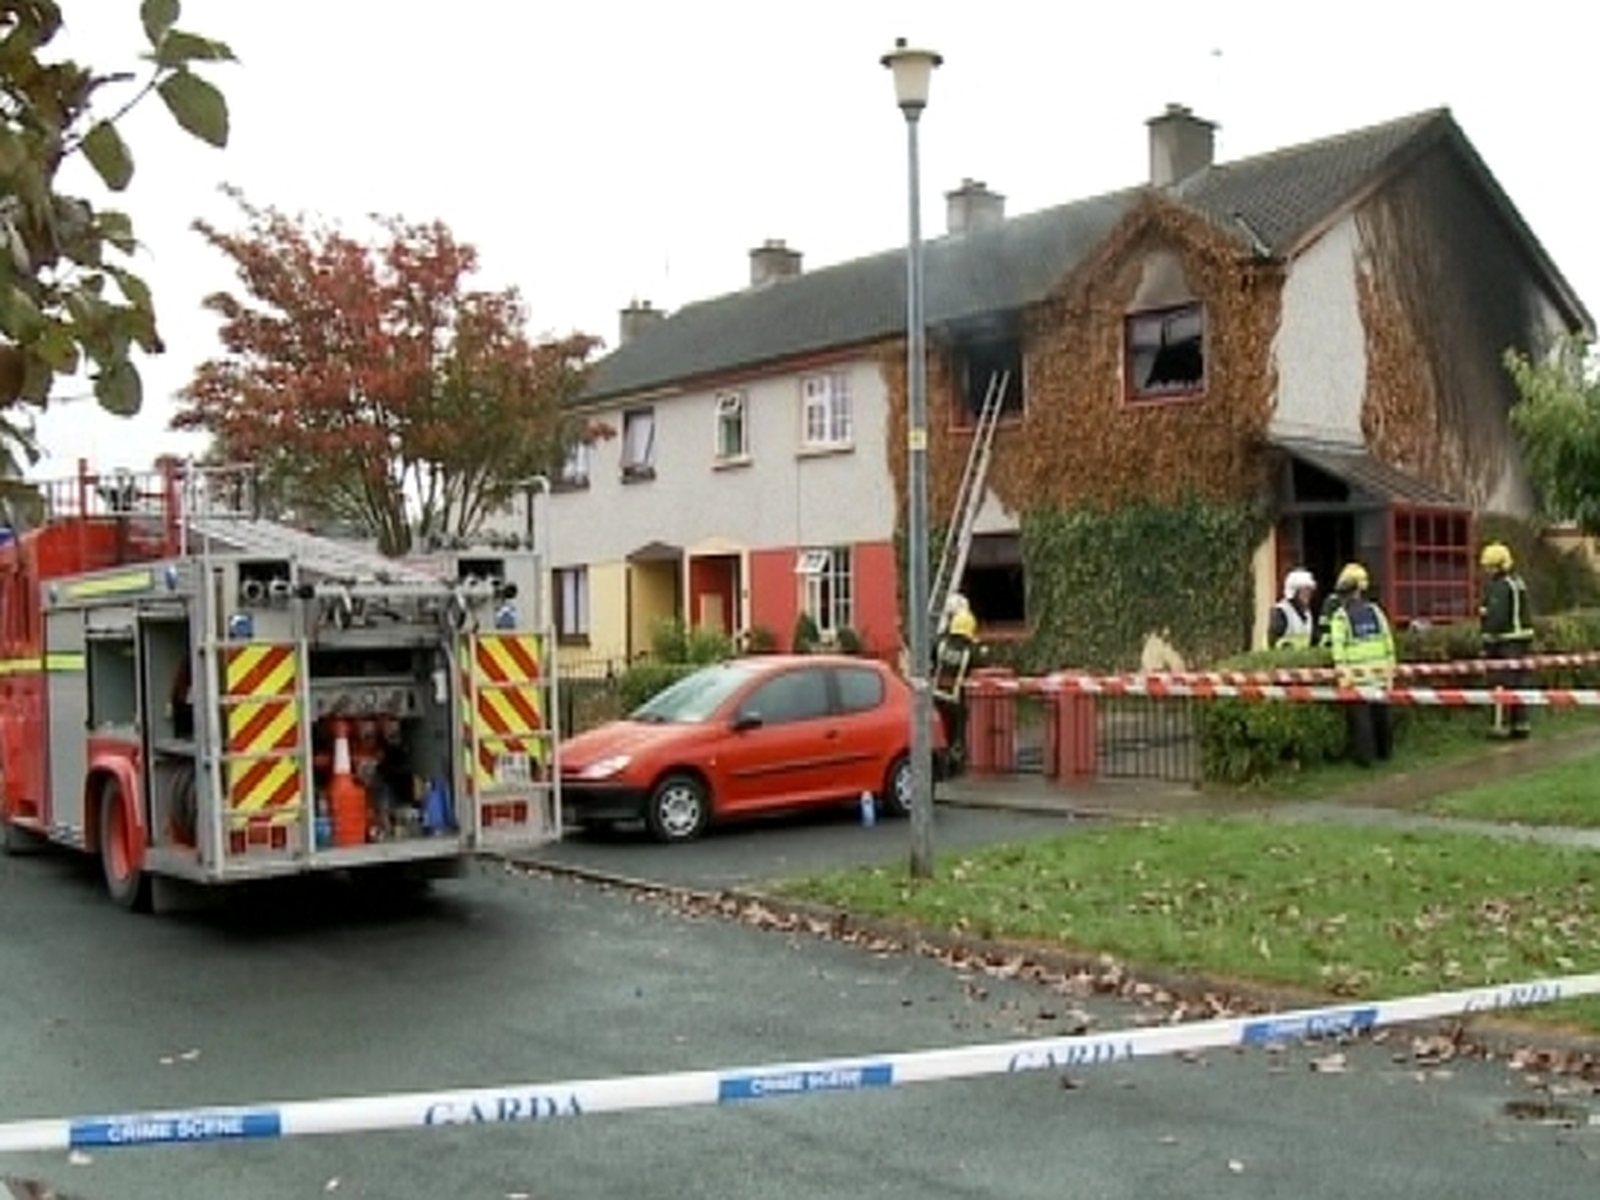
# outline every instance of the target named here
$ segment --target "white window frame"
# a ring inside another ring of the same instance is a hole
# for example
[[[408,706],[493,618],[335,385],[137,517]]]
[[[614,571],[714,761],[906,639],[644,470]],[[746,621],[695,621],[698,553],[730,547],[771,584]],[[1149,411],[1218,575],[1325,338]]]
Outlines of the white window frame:
[[[556,632],[558,641],[586,641],[590,635],[590,601],[589,572],[587,566],[556,568],[554,581],[558,624]]]
[[[801,609],[814,621],[820,633],[830,636],[854,625],[854,595],[853,554],[848,546],[802,550],[796,570],[801,579]]]
[[[655,471],[654,449],[656,416],[654,407],[643,407],[624,411],[621,456],[621,469],[624,477],[641,478],[653,478]],[[642,448],[637,446],[638,435],[634,432],[641,423],[648,423],[648,431]]]
[[[714,453],[717,461],[732,461],[749,457],[749,428],[747,395],[743,390],[718,393],[716,398],[715,439]],[[728,437],[730,430],[734,431],[735,437]]]
[[[852,445],[854,429],[852,401],[848,372],[838,371],[807,376],[801,379],[801,426],[802,444],[809,448],[832,448]]]
[[[560,472],[560,482],[566,486],[577,487],[585,487],[589,485],[593,462],[594,447],[589,442],[577,441],[570,446]]]
[[[795,570],[795,574],[808,576],[817,575],[828,569],[832,559],[832,551],[828,549],[806,549],[798,552]]]

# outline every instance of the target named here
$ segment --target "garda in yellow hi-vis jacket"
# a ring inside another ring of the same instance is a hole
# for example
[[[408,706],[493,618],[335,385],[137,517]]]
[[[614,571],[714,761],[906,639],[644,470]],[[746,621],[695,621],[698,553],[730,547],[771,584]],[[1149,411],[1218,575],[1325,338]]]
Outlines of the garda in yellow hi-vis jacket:
[[[1364,567],[1356,562],[1343,567],[1335,587],[1342,601],[1329,620],[1329,642],[1339,686],[1391,686],[1396,668],[1396,652],[1390,621],[1380,605],[1366,595],[1371,583]],[[1388,760],[1392,751],[1392,734],[1387,700],[1349,702],[1345,704],[1352,756],[1359,765],[1368,766],[1375,760]]]
[[[932,698],[941,720],[946,740],[948,761],[947,774],[954,776],[963,771],[966,755],[965,736],[967,723],[964,685],[978,655],[977,622],[965,597],[955,592],[947,605],[945,622],[934,647]]]

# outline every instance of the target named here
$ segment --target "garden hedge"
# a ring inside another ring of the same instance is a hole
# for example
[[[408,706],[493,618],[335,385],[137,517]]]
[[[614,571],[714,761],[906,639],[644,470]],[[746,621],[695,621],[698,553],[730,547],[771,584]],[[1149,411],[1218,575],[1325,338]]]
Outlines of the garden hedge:
[[[1343,711],[1338,704],[1282,703],[1222,700],[1197,702],[1195,709],[1196,733],[1200,746],[1202,778],[1207,782],[1234,785],[1261,782],[1283,774],[1343,758],[1347,750]],[[1449,662],[1476,659],[1481,651],[1477,622],[1465,622],[1448,626],[1404,632],[1397,637],[1397,652],[1401,662]],[[1590,609],[1536,619],[1535,655],[1600,650],[1600,610]],[[1487,717],[1482,707],[1426,708],[1395,706],[1391,711],[1397,748],[1439,723],[1485,722]],[[1219,671],[1247,671],[1332,666],[1327,649],[1299,651],[1258,651],[1224,660],[1215,665]],[[1532,676],[1539,687],[1600,687],[1600,666],[1543,669]],[[1417,686],[1485,686],[1481,671],[1454,677],[1431,676],[1416,680]]]

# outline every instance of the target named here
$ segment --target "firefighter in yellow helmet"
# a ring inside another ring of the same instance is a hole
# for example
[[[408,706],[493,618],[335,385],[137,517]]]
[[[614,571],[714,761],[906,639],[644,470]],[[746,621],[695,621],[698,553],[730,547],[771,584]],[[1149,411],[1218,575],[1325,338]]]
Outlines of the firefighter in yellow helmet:
[[[1480,565],[1487,575],[1480,611],[1481,649],[1485,659],[1522,660],[1531,654],[1533,642],[1532,614],[1525,583],[1515,570],[1512,553],[1504,543],[1490,542],[1481,551]],[[1492,735],[1520,739],[1529,736],[1528,708],[1521,704],[1493,706]],[[1524,668],[1514,666],[1487,672],[1490,687],[1525,688],[1532,686],[1531,673]]]
[[[1391,687],[1396,669],[1396,648],[1389,619],[1379,603],[1369,597],[1370,581],[1367,571],[1360,563],[1349,563],[1340,572],[1334,589],[1341,601],[1329,618],[1329,642],[1338,683],[1342,687]],[[1391,758],[1392,734],[1388,700],[1350,701],[1345,704],[1352,757],[1362,767]]]
[[[952,777],[962,773],[966,759],[967,708],[964,687],[969,673],[979,657],[976,619],[965,596],[954,592],[947,603],[941,630],[934,649],[932,697],[944,729],[947,759],[946,774]]]

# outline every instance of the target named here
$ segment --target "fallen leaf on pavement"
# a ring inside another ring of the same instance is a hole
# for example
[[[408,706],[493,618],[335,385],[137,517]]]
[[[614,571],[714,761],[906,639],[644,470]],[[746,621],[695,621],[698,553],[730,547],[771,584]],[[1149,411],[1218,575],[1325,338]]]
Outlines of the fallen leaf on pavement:
[[[1242,1173],[1244,1169],[1244,1164],[1242,1160],[1234,1159],[1229,1159],[1227,1166],[1228,1170],[1233,1173]]]

